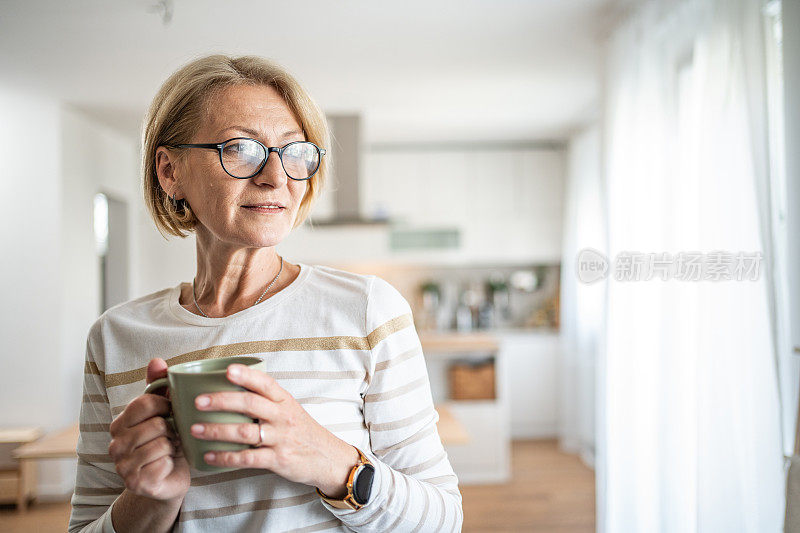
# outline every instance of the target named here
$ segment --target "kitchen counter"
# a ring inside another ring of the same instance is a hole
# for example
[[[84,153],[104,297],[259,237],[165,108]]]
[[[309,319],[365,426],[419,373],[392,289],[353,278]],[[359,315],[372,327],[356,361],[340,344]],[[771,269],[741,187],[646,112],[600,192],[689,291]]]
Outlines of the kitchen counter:
[[[558,330],[554,328],[495,328],[497,329],[476,330],[465,332],[453,330],[418,330],[418,335],[425,353],[446,353],[475,351],[494,352],[498,350],[503,337],[534,334],[549,335],[558,335]]]
[[[496,352],[499,348],[499,341],[497,337],[494,333],[487,331],[461,332],[431,331],[422,331],[418,333],[424,353],[442,353],[465,352],[479,351],[486,352]]]
[[[440,401],[446,401],[449,388],[448,366],[454,360],[469,360],[475,358],[482,361],[487,357],[494,357],[497,364],[497,392],[499,400],[507,400],[510,411],[510,435],[515,438],[551,438],[557,435],[559,390],[558,386],[559,364],[562,354],[561,339],[557,328],[494,328],[467,332],[451,330],[420,330],[418,333],[428,366],[432,389]],[[484,429],[469,428],[471,434],[480,433]],[[453,412],[457,416],[464,414],[457,409]]]

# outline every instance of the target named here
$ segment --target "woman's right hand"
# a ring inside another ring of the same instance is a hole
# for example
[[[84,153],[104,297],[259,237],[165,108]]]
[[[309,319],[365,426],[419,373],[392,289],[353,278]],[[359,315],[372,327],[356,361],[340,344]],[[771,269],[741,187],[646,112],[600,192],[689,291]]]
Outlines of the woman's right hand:
[[[110,425],[109,431],[112,438],[109,445],[109,454],[114,461],[117,472],[124,480],[127,490],[137,495],[152,499],[165,501],[178,500],[182,501],[190,486],[190,475],[189,466],[178,443],[178,438],[162,416],[170,413],[169,399],[156,394],[143,394],[130,402],[125,409]],[[150,359],[147,369],[147,384],[167,374],[167,363],[162,359]]]

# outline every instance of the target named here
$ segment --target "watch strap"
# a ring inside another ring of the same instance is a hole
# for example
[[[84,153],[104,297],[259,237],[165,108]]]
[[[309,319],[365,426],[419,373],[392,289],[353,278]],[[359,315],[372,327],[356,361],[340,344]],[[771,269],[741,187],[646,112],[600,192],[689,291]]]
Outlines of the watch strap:
[[[346,485],[347,493],[343,499],[334,499],[329,497],[317,488],[316,490],[321,499],[333,507],[339,509],[347,509],[356,510],[360,509],[363,505],[358,503],[354,497],[354,484],[359,470],[365,465],[374,466],[359,448],[355,447],[359,454],[359,461],[350,471]]]

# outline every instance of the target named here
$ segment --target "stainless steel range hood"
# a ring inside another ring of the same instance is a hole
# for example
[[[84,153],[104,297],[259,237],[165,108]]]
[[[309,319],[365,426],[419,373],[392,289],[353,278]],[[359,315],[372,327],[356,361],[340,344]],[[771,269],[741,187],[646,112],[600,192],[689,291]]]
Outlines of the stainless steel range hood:
[[[331,180],[335,185],[333,192],[333,216],[327,219],[315,220],[314,224],[320,226],[351,225],[385,225],[390,222],[386,219],[370,219],[362,216],[360,212],[360,195],[361,119],[359,115],[328,115],[327,118],[331,132],[331,144],[333,159],[333,170],[330,176]]]

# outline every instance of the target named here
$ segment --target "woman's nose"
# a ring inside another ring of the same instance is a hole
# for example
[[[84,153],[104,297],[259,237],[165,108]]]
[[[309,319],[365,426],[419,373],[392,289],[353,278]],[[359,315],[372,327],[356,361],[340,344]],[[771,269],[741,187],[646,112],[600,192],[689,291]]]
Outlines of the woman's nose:
[[[282,187],[286,182],[289,179],[284,170],[277,152],[272,152],[272,151],[267,154],[267,160],[259,173],[252,178],[256,184],[265,183],[271,185],[276,188]]]

